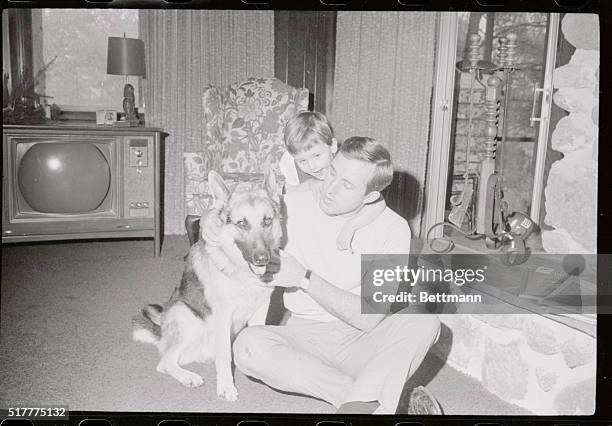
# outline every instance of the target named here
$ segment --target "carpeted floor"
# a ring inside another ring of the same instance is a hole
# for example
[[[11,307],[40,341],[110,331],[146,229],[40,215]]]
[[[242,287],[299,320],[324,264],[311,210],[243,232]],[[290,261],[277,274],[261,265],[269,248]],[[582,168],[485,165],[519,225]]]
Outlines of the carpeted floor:
[[[238,412],[333,413],[333,407],[316,399],[278,392],[237,372],[235,377],[240,399],[234,403],[220,401],[215,394],[214,366],[197,364],[189,367],[203,376],[207,383],[202,387],[189,390],[170,377],[155,372],[158,355],[154,347],[131,341],[131,317],[143,304],[165,301],[180,278],[188,243],[186,237],[166,236],[161,258],[152,258],[153,246],[152,240],[101,241],[2,246],[0,369],[0,407],[16,405],[62,404],[79,411],[184,412]],[[484,415],[528,414],[518,407],[510,405],[489,393],[477,382],[461,374],[432,356],[428,356],[412,380],[417,384],[423,384],[437,397],[447,414]]]

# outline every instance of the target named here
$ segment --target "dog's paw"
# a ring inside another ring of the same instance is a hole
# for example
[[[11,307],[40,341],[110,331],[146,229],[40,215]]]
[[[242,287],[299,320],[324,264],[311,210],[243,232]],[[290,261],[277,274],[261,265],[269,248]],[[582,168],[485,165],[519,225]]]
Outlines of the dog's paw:
[[[184,385],[187,387],[198,387],[203,385],[204,381],[201,376],[197,374],[187,370],[182,370],[184,371],[179,372],[175,375],[176,379],[180,381]]]
[[[217,394],[218,396],[223,398],[228,401],[236,401],[238,398],[238,393],[236,387],[232,384],[228,384],[226,385],[217,385]]]

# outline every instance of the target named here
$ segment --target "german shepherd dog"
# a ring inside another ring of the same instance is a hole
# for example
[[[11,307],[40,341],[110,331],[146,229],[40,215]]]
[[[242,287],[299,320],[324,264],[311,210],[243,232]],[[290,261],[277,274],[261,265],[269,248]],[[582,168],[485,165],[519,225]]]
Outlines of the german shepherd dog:
[[[222,178],[212,170],[208,176],[209,187],[216,205],[220,206],[220,219],[223,224],[219,236],[220,246],[207,245],[202,238],[191,247],[181,281],[164,307],[154,304],[146,306],[133,320],[133,340],[156,344],[161,356],[156,371],[169,374],[187,387],[196,387],[203,384],[202,376],[181,367],[192,362],[206,362],[214,359],[216,369],[217,395],[233,402],[237,399],[232,370],[232,339],[242,329],[257,310],[270,298],[272,287],[268,288],[261,282],[270,280],[271,267],[277,259],[282,233],[280,218],[280,199],[274,175],[270,170],[262,184],[239,183],[231,193]],[[215,260],[215,250],[221,250],[225,262],[229,261],[234,272],[228,275],[227,268],[220,268]]]

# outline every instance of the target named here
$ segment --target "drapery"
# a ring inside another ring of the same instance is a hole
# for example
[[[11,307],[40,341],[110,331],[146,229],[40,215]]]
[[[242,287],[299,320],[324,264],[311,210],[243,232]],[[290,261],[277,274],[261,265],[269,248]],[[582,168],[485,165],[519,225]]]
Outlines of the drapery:
[[[337,12],[336,59],[333,105],[330,116],[337,138],[341,140],[355,135],[372,137],[383,143],[390,150],[395,169],[404,175],[393,182],[406,188],[392,188],[393,192],[402,198],[401,204],[409,206],[412,211],[406,214],[414,234],[419,234],[424,201],[423,190],[426,170],[431,102],[434,77],[435,39],[437,12]]]
[[[146,111],[146,126],[162,128],[169,135],[165,142],[164,234],[184,234],[185,205],[184,198],[183,152],[201,150],[204,131],[203,122],[202,91],[206,85],[227,85],[251,76],[265,77],[274,75],[274,30],[273,11],[201,10],[152,10],[144,9],[139,12],[139,33],[145,44],[147,75],[141,85]]]

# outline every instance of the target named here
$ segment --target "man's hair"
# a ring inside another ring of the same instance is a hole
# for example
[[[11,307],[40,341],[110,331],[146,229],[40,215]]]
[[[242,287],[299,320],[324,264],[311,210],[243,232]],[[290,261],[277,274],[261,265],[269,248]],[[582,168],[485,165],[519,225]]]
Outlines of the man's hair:
[[[393,178],[393,165],[392,165],[389,151],[381,144],[372,138],[356,136],[347,139],[340,145],[339,152],[346,156],[346,157],[370,163],[375,164],[374,172],[366,188],[366,194],[375,191],[381,191],[387,187],[391,182]]]
[[[284,131],[284,139],[287,150],[293,155],[308,150],[317,142],[326,144],[331,146],[333,142],[333,129],[326,116],[320,113],[306,111],[298,114],[291,119],[286,125]]]

